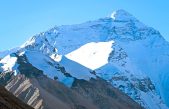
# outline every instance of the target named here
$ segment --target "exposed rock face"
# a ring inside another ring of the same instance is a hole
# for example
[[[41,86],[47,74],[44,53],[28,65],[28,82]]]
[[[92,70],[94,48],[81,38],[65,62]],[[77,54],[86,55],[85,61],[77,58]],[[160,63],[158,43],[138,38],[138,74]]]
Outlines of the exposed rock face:
[[[19,98],[26,103],[37,109],[41,109],[42,103],[42,101],[39,95],[40,95],[39,90],[39,89],[33,86],[30,80],[30,79],[27,78],[23,75],[19,75],[15,77],[11,77],[13,78],[10,80],[6,86],[6,89],[13,93],[15,96]]]
[[[72,89],[76,91],[83,96],[91,100],[92,100],[93,103],[99,107],[99,109],[143,109],[142,107],[135,102],[129,97],[121,92],[117,89],[111,86],[110,84],[103,80],[98,78],[99,79],[91,79],[90,81],[80,80],[75,80],[74,85],[73,83]]]
[[[33,108],[24,103],[20,100],[14,96],[14,95],[9,92],[4,88],[1,86],[0,87],[0,109],[33,109]]]
[[[9,83],[6,87],[9,91],[13,92],[16,96],[23,100],[24,100],[24,102],[32,106],[36,109],[77,109],[73,106],[80,105],[84,106],[88,109],[97,109],[97,108],[81,96],[62,84],[54,80],[52,80],[46,77],[34,78],[28,78],[22,75],[16,77],[11,81]]]
[[[143,109],[143,108],[125,94],[114,88],[109,84],[103,80],[99,79],[91,79],[90,81],[82,80],[75,80],[72,87],[70,88],[67,87],[61,83],[57,81],[50,79],[45,76],[43,76],[36,78],[28,78],[23,75],[17,75],[10,80],[6,86],[6,88],[16,96],[22,100],[36,109]]]

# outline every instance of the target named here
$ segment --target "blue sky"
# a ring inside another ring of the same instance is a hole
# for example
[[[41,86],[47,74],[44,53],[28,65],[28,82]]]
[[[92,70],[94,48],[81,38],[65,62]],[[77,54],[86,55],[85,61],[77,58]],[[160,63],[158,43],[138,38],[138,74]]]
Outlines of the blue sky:
[[[93,20],[104,17],[109,16],[113,10],[122,9],[127,11],[135,16],[141,21],[146,24],[153,27],[161,32],[165,39],[169,41],[169,0],[0,0],[0,51],[18,46],[22,44],[28,39],[35,34],[42,32],[49,29],[56,25],[75,24],[84,22],[89,20]]]

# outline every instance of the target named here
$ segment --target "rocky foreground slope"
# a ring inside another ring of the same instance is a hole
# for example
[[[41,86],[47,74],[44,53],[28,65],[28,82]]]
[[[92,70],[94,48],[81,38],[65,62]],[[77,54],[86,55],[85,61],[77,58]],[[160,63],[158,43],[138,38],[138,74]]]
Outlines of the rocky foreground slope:
[[[4,87],[0,86],[0,109],[33,109],[33,108],[24,103],[13,95],[14,94],[9,93]]]
[[[1,82],[6,88],[8,90],[14,94],[17,97],[29,105],[35,108],[36,109],[143,109],[142,107],[129,97],[108,83],[106,81],[99,78],[92,79],[92,78],[88,81],[79,79],[75,79],[70,88],[61,83],[56,80],[53,80],[42,74],[41,71],[32,66],[28,66],[31,64],[27,64],[23,65],[21,64],[20,68],[22,73],[15,76],[12,74],[15,72],[11,72],[1,73]],[[26,74],[22,71],[28,71],[26,72],[33,71],[33,73],[29,73],[29,75]]]

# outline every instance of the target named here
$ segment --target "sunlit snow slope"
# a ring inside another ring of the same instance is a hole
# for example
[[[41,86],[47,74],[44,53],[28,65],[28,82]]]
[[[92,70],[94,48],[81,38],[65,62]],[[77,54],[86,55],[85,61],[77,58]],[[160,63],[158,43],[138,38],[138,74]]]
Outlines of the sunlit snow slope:
[[[108,59],[109,55],[112,51],[112,47],[113,41],[109,41],[111,42],[97,42],[99,43],[94,42],[88,43],[76,50],[66,55],[66,57],[79,63],[93,70],[94,70],[108,63]]]

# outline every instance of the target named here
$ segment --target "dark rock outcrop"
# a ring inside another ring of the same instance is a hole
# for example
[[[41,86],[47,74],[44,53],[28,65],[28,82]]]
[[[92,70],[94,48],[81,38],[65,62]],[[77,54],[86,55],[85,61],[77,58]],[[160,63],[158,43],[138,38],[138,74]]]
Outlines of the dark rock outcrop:
[[[33,109],[33,108],[24,103],[20,100],[14,96],[14,95],[7,91],[4,87],[0,86],[0,109]]]

